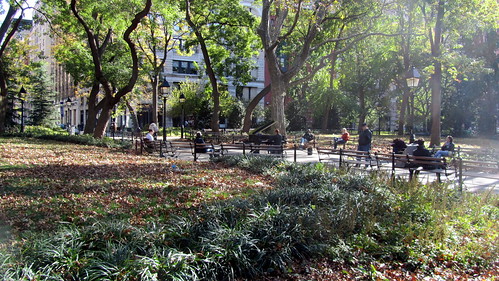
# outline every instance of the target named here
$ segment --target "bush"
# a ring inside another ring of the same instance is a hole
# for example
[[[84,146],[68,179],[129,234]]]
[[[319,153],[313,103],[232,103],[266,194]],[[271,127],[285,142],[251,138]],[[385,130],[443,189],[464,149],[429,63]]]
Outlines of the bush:
[[[4,134],[5,136],[27,138],[34,138],[46,140],[51,140],[63,142],[104,147],[112,148],[129,149],[132,147],[132,143],[129,141],[125,141],[115,140],[111,138],[105,137],[101,139],[96,139],[89,135],[70,135],[64,130],[60,128],[53,129],[45,127],[39,126],[29,126],[25,128],[25,133],[12,133]]]
[[[223,157],[217,161],[245,168],[259,167],[253,172],[262,171],[274,175],[277,187],[244,199],[238,198],[206,204],[191,214],[174,218],[166,224],[143,227],[132,226],[127,222],[105,221],[82,227],[64,226],[58,233],[26,238],[21,251],[3,256],[0,272],[11,279],[42,279],[49,275],[51,279],[72,280],[123,280],[127,279],[154,280],[232,280],[244,278],[251,279],[263,274],[285,274],[293,261],[325,256],[333,261],[359,266],[368,265],[375,261],[403,264],[408,270],[429,270],[440,263],[451,260],[470,267],[484,267],[494,262],[499,247],[496,242],[499,211],[497,197],[481,198],[473,194],[459,195],[442,185],[421,186],[415,183],[396,181],[394,185],[388,185],[385,178],[347,174],[342,171],[331,173],[322,165],[303,165],[287,164],[272,157]]]

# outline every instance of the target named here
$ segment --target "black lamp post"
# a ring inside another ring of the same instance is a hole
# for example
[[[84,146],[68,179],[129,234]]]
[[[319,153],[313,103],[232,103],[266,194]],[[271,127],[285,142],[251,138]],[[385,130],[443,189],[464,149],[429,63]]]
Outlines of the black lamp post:
[[[72,102],[70,98],[68,97],[66,101],[67,111],[67,117],[66,115],[67,123],[67,128],[68,132],[70,132],[71,118],[71,111],[70,107],[72,104]]]
[[[185,138],[184,137],[184,126],[185,122],[184,118],[184,103],[186,100],[186,98],[184,94],[182,92],[179,97],[179,101],[181,104],[182,108],[181,125],[181,139]]]
[[[417,69],[413,66],[408,72],[406,76],[407,86],[411,89],[412,89],[418,86],[420,78],[420,74]],[[411,104],[410,119],[411,124],[410,125],[410,133],[413,134],[414,118],[414,93],[411,93],[411,97],[410,104]]]
[[[22,86],[19,92],[19,98],[21,102],[21,133],[25,132],[24,131],[24,96],[27,92],[23,86]]]
[[[166,100],[169,94],[170,90],[170,85],[166,79],[165,77],[160,87],[161,94],[163,98],[163,141],[166,141]]]

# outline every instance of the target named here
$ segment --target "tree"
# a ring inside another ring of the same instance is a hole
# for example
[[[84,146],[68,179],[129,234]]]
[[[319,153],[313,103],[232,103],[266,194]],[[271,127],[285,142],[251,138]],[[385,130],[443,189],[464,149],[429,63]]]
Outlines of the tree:
[[[285,119],[284,106],[286,94],[289,88],[311,78],[320,69],[330,64],[336,55],[348,49],[357,41],[368,36],[369,27],[365,29],[354,29],[355,24],[363,20],[367,20],[370,14],[376,16],[380,8],[380,2],[375,1],[363,2],[364,1],[344,2],[322,0],[312,3],[300,0],[291,2],[262,0],[262,18],[257,32],[261,39],[265,55],[272,88],[272,119],[276,121],[276,127],[282,131],[285,131]],[[308,74],[296,79],[297,75],[303,70],[306,62],[310,62]],[[334,43],[345,40],[343,47],[335,50]],[[349,28],[349,33],[344,36],[342,32],[345,27]],[[326,51],[334,49],[334,52]]]
[[[31,76],[31,80],[30,85],[32,86],[30,102],[32,106],[29,116],[29,124],[37,126],[44,126],[53,127],[55,124],[55,115],[54,117],[55,109],[53,103],[57,93],[51,89],[50,80],[49,81],[45,68],[41,65],[39,63],[30,76]]]
[[[246,8],[239,4],[239,1],[227,0],[211,0],[202,2],[190,0],[185,0],[185,6],[186,20],[193,33],[196,40],[190,42],[187,46],[199,44],[204,60],[204,67],[212,89],[211,98],[212,96],[213,110],[211,120],[211,127],[213,131],[219,131],[220,103],[221,92],[220,87],[220,82],[226,85],[227,81],[220,81],[218,80],[230,75],[233,83],[240,83],[249,82],[251,78],[250,74],[251,66],[254,62],[251,58],[256,55],[256,40],[252,32],[255,22],[255,18]]]
[[[5,132],[7,111],[8,107],[7,98],[9,92],[8,89],[8,80],[11,79],[11,74],[8,69],[8,63],[6,60],[6,53],[9,45],[13,40],[15,34],[20,30],[25,10],[30,9],[30,7],[26,1],[8,1],[9,8],[2,24],[0,27],[0,99],[0,133]],[[13,18],[20,12],[20,16],[16,19]]]
[[[167,57],[168,52],[173,49],[174,43],[179,40],[173,40],[173,26],[180,26],[179,18],[180,16],[178,8],[175,4],[179,2],[166,3],[158,0],[153,6],[153,10],[144,20],[141,27],[135,35],[135,40],[140,48],[143,59],[140,64],[143,72],[147,73],[152,90],[152,111],[154,112],[152,122],[158,123],[158,88],[162,80],[160,76],[163,70]],[[181,37],[182,35],[179,31],[176,37]]]
[[[85,133],[89,133],[93,130],[93,136],[100,139],[103,135],[114,107],[125,95],[131,92],[139,76],[139,60],[136,45],[131,36],[138,26],[143,18],[147,16],[152,6],[152,0],[140,1],[129,1],[107,2],[83,1],[71,0],[69,4],[65,1],[47,0],[46,14],[51,15],[52,20],[58,27],[71,32],[75,37],[76,41],[80,42],[82,35],[87,42],[84,46],[88,48],[92,63],[93,78],[91,83],[92,87],[88,100],[89,110],[89,116],[86,124]],[[101,89],[103,93],[101,98],[97,97]],[[94,120],[98,114],[96,124]]]
[[[490,0],[481,1],[475,0],[462,0],[458,1],[438,0],[432,0],[430,1],[423,1],[420,5],[425,21],[426,32],[431,49],[432,66],[430,84],[432,96],[432,114],[431,141],[430,145],[439,145],[441,136],[441,113],[442,91],[442,60],[443,46],[449,46],[453,43],[452,39],[455,39],[457,30],[462,35],[475,32],[477,27],[489,25],[496,26],[499,19],[497,12],[498,8],[498,1]]]

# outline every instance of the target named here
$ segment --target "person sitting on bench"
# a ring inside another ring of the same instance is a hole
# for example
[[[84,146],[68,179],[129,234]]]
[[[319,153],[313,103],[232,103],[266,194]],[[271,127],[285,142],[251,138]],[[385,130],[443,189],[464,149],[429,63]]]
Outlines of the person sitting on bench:
[[[312,133],[310,129],[308,129],[306,133],[302,136],[300,144],[300,149],[303,149],[306,144],[307,146],[307,144],[315,139],[315,137]]]
[[[196,135],[196,137],[194,141],[195,145],[195,153],[204,153],[211,152],[212,150],[201,144],[205,144],[205,142],[202,136],[202,134],[201,132],[197,132]]]
[[[455,146],[453,142],[453,137],[451,136],[447,136],[446,141],[439,151],[436,152],[434,156],[434,157],[438,158],[451,156],[451,155],[454,150]]]
[[[349,139],[349,134],[346,128],[342,128],[342,134],[340,138],[334,137],[333,141],[334,149],[336,149],[338,144],[346,144]]]
[[[147,134],[146,135],[143,140],[144,142],[146,151],[151,152],[154,150],[154,139],[153,135],[155,130],[149,129]]]

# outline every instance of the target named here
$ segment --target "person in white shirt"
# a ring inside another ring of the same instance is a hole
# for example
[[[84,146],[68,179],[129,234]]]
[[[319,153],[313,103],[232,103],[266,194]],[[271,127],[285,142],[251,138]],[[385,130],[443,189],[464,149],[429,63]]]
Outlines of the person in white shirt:
[[[154,136],[153,138],[154,131],[151,129],[149,129],[149,130],[145,137],[146,140],[152,142],[154,141]]]
[[[159,129],[157,125],[154,122],[149,125],[149,130],[152,130],[153,132],[154,133],[152,135],[155,141],[157,138],[157,134],[159,131]]]

